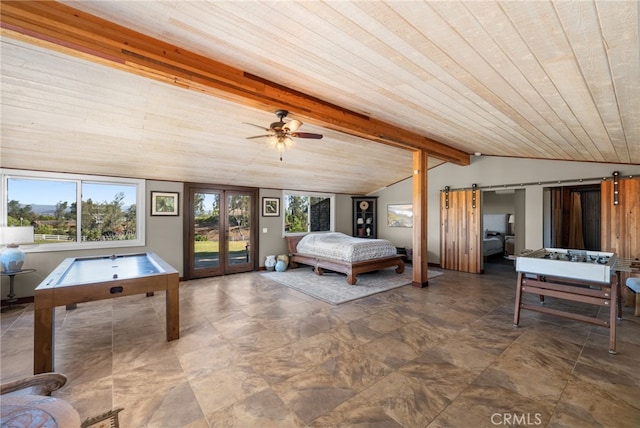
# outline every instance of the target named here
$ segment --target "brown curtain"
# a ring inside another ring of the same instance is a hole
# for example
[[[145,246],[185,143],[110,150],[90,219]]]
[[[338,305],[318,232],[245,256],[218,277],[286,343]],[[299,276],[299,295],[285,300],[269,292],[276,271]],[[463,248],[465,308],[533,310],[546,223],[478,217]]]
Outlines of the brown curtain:
[[[563,248],[562,237],[562,223],[563,215],[562,192],[561,188],[555,188],[551,189],[552,201],[552,247],[557,248]]]
[[[582,220],[582,211],[581,196],[579,192],[571,192],[570,213],[569,236],[569,242],[568,247],[575,249],[585,249],[584,242]]]

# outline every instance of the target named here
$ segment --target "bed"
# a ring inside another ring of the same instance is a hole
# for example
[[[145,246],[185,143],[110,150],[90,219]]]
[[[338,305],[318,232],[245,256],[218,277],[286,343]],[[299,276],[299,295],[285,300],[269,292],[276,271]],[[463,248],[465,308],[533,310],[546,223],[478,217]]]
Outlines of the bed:
[[[404,272],[404,264],[403,257],[397,254],[396,248],[388,241],[383,239],[372,239],[352,237],[338,232],[328,232],[286,237],[290,259],[290,267],[295,268],[299,264],[309,265],[313,267],[316,274],[322,275],[325,269],[346,274],[348,283],[352,286],[356,284],[358,274],[396,266],[395,271],[399,274]]]
[[[483,256],[488,257],[497,254],[504,254],[505,248],[505,240],[508,229],[508,220],[509,214],[485,214],[483,217]]]

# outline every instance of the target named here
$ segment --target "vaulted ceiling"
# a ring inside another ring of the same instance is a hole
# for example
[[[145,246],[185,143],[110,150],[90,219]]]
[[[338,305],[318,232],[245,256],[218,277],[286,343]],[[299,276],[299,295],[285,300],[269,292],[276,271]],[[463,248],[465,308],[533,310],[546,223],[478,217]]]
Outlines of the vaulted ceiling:
[[[639,5],[637,1],[418,2],[414,1],[267,1],[67,1],[56,4],[2,1],[0,166],[4,167],[186,181],[359,194],[368,193],[411,176],[413,149],[428,151],[430,168],[446,161],[465,165],[471,154],[631,164],[640,164],[640,45],[638,35]],[[290,110],[289,118],[303,121],[300,131],[324,134],[323,140],[298,139],[294,149],[284,153],[283,161],[262,139],[246,139],[263,131],[246,123],[268,127],[278,107]]]

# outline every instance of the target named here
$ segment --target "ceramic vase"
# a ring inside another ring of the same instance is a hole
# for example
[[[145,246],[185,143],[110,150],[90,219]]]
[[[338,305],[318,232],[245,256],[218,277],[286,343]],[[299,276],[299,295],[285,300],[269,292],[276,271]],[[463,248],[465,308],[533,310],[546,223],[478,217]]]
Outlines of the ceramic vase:
[[[13,272],[21,270],[25,259],[25,254],[23,250],[19,248],[18,244],[7,244],[4,250],[0,254],[0,262],[2,271],[7,272]]]
[[[275,267],[275,270],[278,272],[283,272],[285,271],[287,267],[284,261],[282,260],[277,260]]]
[[[283,255],[279,255],[276,257],[276,261],[282,260],[283,262],[284,260],[285,266],[287,266],[288,268],[289,260],[289,256],[285,254],[281,254]]]
[[[272,271],[275,269],[276,261],[276,256],[274,255],[267,255],[265,261],[265,267],[267,271]]]

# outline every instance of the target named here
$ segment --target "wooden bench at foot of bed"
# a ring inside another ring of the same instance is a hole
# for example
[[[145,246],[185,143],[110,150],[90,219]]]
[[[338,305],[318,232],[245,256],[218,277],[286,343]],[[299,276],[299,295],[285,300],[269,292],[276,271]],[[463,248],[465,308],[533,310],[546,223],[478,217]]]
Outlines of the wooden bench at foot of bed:
[[[289,264],[291,268],[296,268],[298,263],[313,266],[315,274],[322,275],[325,269],[346,274],[347,278],[347,282],[351,285],[355,285],[357,280],[357,275],[361,273],[365,273],[396,266],[395,271],[399,274],[404,272],[404,261],[401,255],[391,256],[356,262],[345,262],[340,260],[324,258],[316,256],[297,253],[297,244],[303,236],[293,236],[291,237],[286,237],[289,251],[290,260]]]

